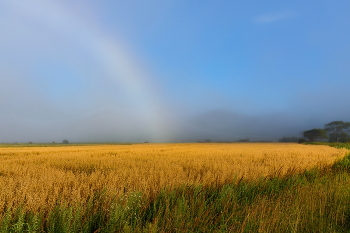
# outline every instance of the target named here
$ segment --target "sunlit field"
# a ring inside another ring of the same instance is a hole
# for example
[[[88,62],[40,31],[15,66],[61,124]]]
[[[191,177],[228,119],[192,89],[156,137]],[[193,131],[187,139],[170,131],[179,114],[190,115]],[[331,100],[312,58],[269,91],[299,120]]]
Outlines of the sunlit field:
[[[315,166],[320,166],[333,163],[337,159],[345,155],[346,150],[323,146],[310,146],[294,144],[243,144],[154,144],[77,146],[61,147],[2,148],[0,156],[0,209],[21,205],[35,211],[42,208],[52,208],[59,198],[71,203],[85,203],[94,192],[104,189],[109,196],[119,196],[129,192],[137,191],[147,195],[158,192],[162,189],[194,184],[213,185],[229,183],[242,178],[251,179],[263,176],[274,175],[282,175],[288,172],[300,171]]]
[[[44,219],[53,214],[58,208],[69,209],[71,215],[75,216],[77,210],[84,212],[84,208],[93,204],[97,197],[103,195],[99,205],[106,209],[107,216],[111,217],[111,209],[118,201],[126,207],[131,199],[147,200],[148,205],[163,192],[169,192],[184,187],[199,187],[216,188],[231,184],[236,185],[241,182],[256,182],[264,177],[268,179],[300,174],[311,168],[317,168],[321,169],[332,164],[345,156],[348,150],[321,145],[307,145],[275,143],[195,143],[191,144],[145,144],[123,145],[90,145],[59,147],[18,147],[0,148],[0,219],[10,218],[15,210],[23,213],[23,222],[36,216],[41,222],[37,223],[37,230],[49,229]],[[156,227],[155,219],[152,214],[148,220],[144,218]],[[131,222],[126,221],[126,225],[118,228],[132,227],[134,223],[128,218]],[[72,225],[68,224],[67,231],[74,232]],[[20,217],[16,217],[11,220],[13,226]],[[268,208],[268,202],[263,202],[264,206],[258,208]],[[24,223],[21,229],[26,230]],[[59,232],[57,225],[54,231]],[[77,232],[83,230],[78,227]],[[80,217],[85,214],[80,213]],[[292,200],[283,200],[287,202]]]

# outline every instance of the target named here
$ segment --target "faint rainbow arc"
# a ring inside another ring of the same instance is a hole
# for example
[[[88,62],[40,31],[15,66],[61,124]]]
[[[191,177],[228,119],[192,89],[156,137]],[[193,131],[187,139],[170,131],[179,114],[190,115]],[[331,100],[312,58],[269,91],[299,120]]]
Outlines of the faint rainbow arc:
[[[133,56],[121,42],[95,27],[90,26],[94,24],[88,22],[90,21],[74,14],[66,7],[61,3],[54,1],[34,0],[29,2],[17,0],[7,0],[5,4],[27,15],[33,19],[45,24],[52,29],[61,32],[71,39],[75,39],[70,34],[72,31],[84,40],[75,41],[99,60],[104,66],[103,68],[107,76],[117,84],[122,84],[132,95],[137,97],[142,106],[143,116],[147,118],[149,127],[152,131],[153,138],[158,141],[166,141],[167,135],[163,117],[164,112],[161,107],[158,99],[150,86],[150,78],[144,74],[148,72],[142,70],[134,60]]]

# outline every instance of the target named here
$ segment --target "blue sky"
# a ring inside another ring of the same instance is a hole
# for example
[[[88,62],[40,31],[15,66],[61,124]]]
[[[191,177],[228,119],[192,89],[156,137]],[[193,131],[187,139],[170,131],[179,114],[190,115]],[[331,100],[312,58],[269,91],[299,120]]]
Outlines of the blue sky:
[[[309,128],[317,127],[334,120],[350,121],[349,93],[350,75],[350,1],[185,1],[181,0],[123,1],[62,0],[54,1],[35,0],[24,3],[18,0],[0,0],[0,90],[1,130],[0,141],[59,141],[65,138],[75,141],[178,141],[211,138],[219,140],[233,140],[244,137],[275,140],[283,136],[293,136]],[[281,130],[262,133],[256,129],[238,130],[237,125],[248,125],[245,119],[252,118],[261,123]],[[220,127],[212,127],[225,114],[223,124],[231,127],[229,132],[223,132]],[[204,120],[211,126],[197,126],[196,121],[214,112],[216,117]],[[282,118],[286,120],[275,127],[274,122]]]
[[[326,88],[338,88],[349,83],[347,63],[349,46],[349,18],[348,14],[349,2],[343,1],[308,1],[294,1],[290,3],[279,1],[252,1],[241,3],[237,1],[203,1],[199,4],[192,1],[177,1],[160,4],[142,5],[135,0],[127,5],[117,4],[103,12],[104,18],[111,28],[120,30],[134,44],[134,48],[152,63],[152,68],[160,73],[157,81],[167,88],[166,96],[174,101],[187,102],[197,108],[206,108],[210,102],[212,108],[221,107],[251,114],[255,114],[289,110],[299,101],[296,97],[300,97],[308,93],[316,92],[320,96]],[[217,100],[210,100],[214,95]],[[125,24],[117,23],[124,20]]]

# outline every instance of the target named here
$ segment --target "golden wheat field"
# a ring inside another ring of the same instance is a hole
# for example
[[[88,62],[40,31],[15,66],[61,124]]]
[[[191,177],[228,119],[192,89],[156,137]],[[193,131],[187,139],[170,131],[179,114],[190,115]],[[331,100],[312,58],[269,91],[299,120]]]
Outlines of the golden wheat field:
[[[26,209],[36,211],[52,208],[58,201],[63,200],[67,203],[86,203],[89,197],[97,191],[103,190],[111,197],[120,197],[130,192],[139,191],[147,195],[158,192],[162,189],[176,187],[182,185],[201,184],[206,185],[223,184],[240,178],[253,179],[257,177],[272,175],[282,175],[290,171],[294,172],[315,166],[327,165],[344,156],[348,150],[322,146],[274,143],[234,143],[230,144],[218,143],[190,143],[186,144],[145,144],[123,145],[99,145],[81,146],[0,148],[0,210],[21,206]]]

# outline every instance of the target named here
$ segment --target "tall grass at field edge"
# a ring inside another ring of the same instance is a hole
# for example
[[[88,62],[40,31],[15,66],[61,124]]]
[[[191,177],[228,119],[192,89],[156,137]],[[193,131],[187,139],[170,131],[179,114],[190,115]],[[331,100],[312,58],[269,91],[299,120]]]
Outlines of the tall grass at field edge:
[[[192,185],[186,185],[173,189],[163,190],[150,196],[143,195],[136,192],[127,194],[123,197],[114,200],[106,199],[103,191],[97,192],[92,196],[87,204],[71,206],[63,201],[58,201],[54,209],[49,212],[24,212],[21,208],[11,209],[5,209],[0,212],[0,232],[350,232],[350,226],[350,164],[350,154],[333,165],[307,170],[300,174],[295,174],[291,172],[287,175],[263,178],[253,181],[238,179],[234,182],[221,185],[208,186]]]

